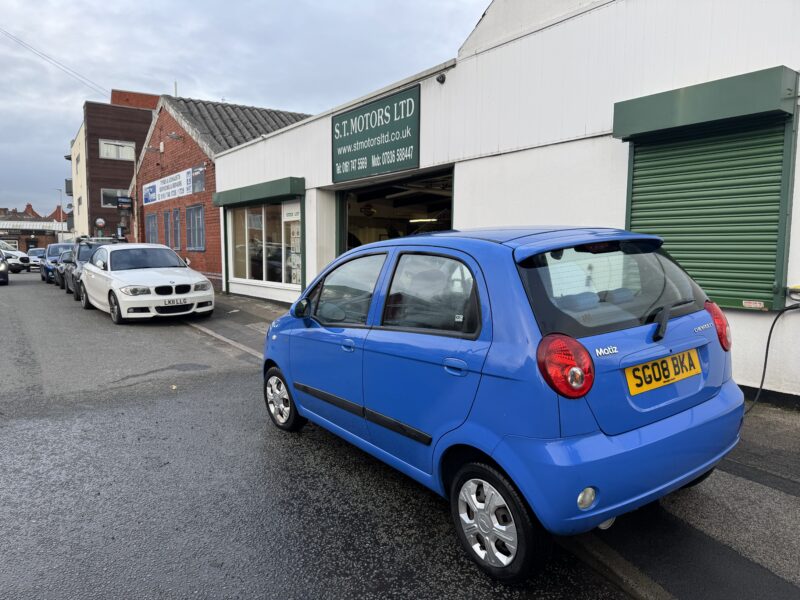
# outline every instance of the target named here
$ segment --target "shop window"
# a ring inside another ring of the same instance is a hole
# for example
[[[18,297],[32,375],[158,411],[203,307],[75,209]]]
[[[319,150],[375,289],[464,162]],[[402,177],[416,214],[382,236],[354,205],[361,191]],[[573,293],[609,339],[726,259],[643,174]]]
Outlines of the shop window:
[[[263,224],[264,210],[262,206],[250,207],[246,209],[247,216],[248,258],[249,263],[248,278],[255,280],[264,280],[264,228]]]
[[[111,189],[103,188],[101,191],[101,206],[104,208],[118,208],[118,198],[127,195],[127,190],[123,189]]]
[[[205,251],[204,207],[201,204],[196,206],[191,206],[186,208],[186,216],[187,246],[187,250],[194,251]]]
[[[158,243],[158,227],[157,214],[154,213],[146,215],[145,220],[145,237],[147,243]]]
[[[232,219],[233,255],[233,277],[242,279],[261,280],[277,283],[299,285],[301,281],[302,260],[301,253],[301,226],[299,202],[288,202],[281,204],[273,204],[254,207],[231,209],[230,214]]]
[[[180,209],[177,208],[173,210],[172,219],[172,245],[171,247],[175,250],[180,250],[181,246],[180,239]]]
[[[164,245],[171,246],[170,241],[170,237],[172,232],[171,219],[171,212],[168,210],[163,212],[164,228]]]
[[[118,160],[135,161],[135,142],[126,141],[106,140],[101,139],[99,142],[99,152],[100,158]]]
[[[242,208],[231,211],[232,215],[233,243],[233,274],[234,278],[247,279],[247,243],[246,220],[246,210]]]

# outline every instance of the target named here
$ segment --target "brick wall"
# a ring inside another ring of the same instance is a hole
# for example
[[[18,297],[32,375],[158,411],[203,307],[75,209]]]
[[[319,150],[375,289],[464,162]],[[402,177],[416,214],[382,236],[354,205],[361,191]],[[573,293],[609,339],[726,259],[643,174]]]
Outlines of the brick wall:
[[[219,209],[212,204],[213,194],[216,188],[214,163],[191,137],[166,110],[162,109],[158,116],[149,147],[158,148],[163,141],[165,152],[152,151],[146,153],[135,179],[135,187],[132,195],[137,208],[136,241],[145,241],[145,216],[157,213],[159,243],[165,243],[164,224],[164,212],[169,210],[171,215],[174,209],[180,209],[180,248],[178,255],[191,259],[191,268],[201,272],[209,278],[217,289],[221,289],[221,271],[222,259],[220,247],[220,228]],[[175,199],[152,203],[145,207],[141,205],[142,186],[167,176],[205,164],[205,191]],[[187,251],[186,207],[200,205],[204,206],[205,232],[205,251]],[[171,139],[169,133],[175,133],[184,139]]]
[[[158,103],[160,96],[156,95],[129,91],[112,89],[110,103],[113,105],[124,106],[136,108],[142,108],[154,110]]]

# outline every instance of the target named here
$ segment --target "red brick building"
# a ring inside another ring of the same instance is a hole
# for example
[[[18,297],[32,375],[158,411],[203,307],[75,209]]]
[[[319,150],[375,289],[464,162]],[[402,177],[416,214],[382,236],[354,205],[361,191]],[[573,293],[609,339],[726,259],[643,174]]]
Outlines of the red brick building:
[[[192,267],[207,276],[219,290],[222,282],[222,256],[220,222],[220,209],[212,205],[212,198],[216,189],[215,156],[221,152],[294,123],[308,116],[304,114],[167,96],[162,96],[155,111],[156,115],[138,158],[130,192],[133,202],[136,240],[168,245],[182,256],[190,259]]]
[[[66,221],[69,213],[62,212],[60,205],[48,216],[42,216],[33,209],[29,202],[21,212],[16,209],[0,208],[0,240],[9,246],[25,252],[33,248],[42,248],[59,241],[59,235],[67,232]]]

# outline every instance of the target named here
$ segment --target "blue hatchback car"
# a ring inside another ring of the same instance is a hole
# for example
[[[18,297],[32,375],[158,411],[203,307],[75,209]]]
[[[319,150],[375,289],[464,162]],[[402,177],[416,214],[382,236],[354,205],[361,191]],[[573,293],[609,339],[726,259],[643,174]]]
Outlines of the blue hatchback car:
[[[272,322],[264,347],[264,395],[271,421],[282,430],[298,430],[308,419],[340,436],[449,499],[458,537],[470,557],[490,575],[509,582],[524,579],[546,554],[550,533],[565,535],[610,526],[614,518],[704,478],[737,443],[743,416],[743,394],[731,377],[730,330],[723,312],[663,250],[661,238],[614,229],[580,228],[523,228],[442,232],[364,245],[344,254],[325,269],[284,316]]]

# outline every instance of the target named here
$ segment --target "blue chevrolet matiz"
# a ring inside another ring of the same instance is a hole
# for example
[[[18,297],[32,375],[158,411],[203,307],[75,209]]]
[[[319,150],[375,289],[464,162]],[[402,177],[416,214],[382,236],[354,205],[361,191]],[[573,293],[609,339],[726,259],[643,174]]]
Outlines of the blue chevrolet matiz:
[[[568,535],[610,525],[615,517],[703,479],[737,443],[743,416],[743,394],[731,378],[730,330],[723,312],[663,250],[661,238],[614,229],[560,228],[523,228],[440,232],[365,245],[343,254],[320,274],[286,315],[272,322],[264,347],[264,395],[271,421],[282,430],[295,431],[310,419],[449,499],[457,534],[467,554],[490,575],[509,582],[524,579],[546,555],[550,533]]]

